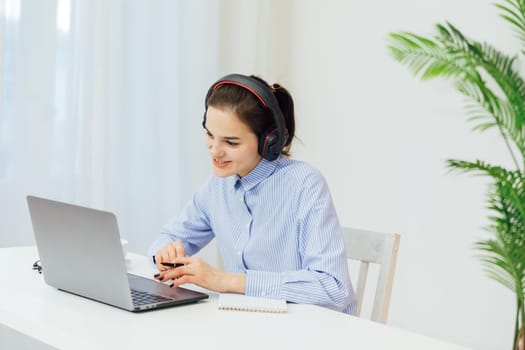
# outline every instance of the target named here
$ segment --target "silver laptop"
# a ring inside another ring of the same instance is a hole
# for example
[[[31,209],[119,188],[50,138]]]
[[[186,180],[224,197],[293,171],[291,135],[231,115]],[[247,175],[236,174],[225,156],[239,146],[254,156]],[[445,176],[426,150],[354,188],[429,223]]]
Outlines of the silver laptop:
[[[116,217],[112,213],[27,195],[28,204],[44,279],[47,284],[61,290],[134,312],[195,302],[209,297],[205,294],[183,288],[172,288],[160,282],[127,273]]]

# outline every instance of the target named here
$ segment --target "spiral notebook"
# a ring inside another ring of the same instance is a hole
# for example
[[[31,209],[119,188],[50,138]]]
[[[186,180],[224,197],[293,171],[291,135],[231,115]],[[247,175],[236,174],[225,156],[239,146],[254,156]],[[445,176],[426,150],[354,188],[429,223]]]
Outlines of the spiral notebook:
[[[280,300],[263,298],[248,296],[240,294],[223,293],[219,295],[218,309],[223,310],[245,311],[256,312],[285,313],[287,312],[287,305],[285,300]]]

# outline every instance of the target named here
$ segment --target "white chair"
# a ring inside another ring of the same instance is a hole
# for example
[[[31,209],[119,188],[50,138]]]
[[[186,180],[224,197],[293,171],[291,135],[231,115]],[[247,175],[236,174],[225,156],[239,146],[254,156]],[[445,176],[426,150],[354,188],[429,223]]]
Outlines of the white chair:
[[[353,260],[360,261],[360,267],[356,289],[356,295],[358,300],[356,316],[360,316],[367,279],[369,264],[371,263],[379,265],[379,271],[372,311],[371,320],[382,323],[386,323],[387,319],[396,265],[397,256],[400,240],[400,234],[381,233],[344,227],[343,228],[343,235],[347,258]]]

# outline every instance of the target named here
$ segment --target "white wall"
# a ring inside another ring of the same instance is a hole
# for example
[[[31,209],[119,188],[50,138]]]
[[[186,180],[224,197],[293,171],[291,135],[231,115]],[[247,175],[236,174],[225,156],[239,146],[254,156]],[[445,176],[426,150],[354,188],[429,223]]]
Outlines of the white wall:
[[[292,55],[289,61],[289,70],[282,77],[296,96],[298,125],[298,135],[304,144],[297,144],[295,156],[307,160],[320,168],[328,180],[342,224],[367,229],[398,232],[402,235],[397,272],[392,299],[390,324],[479,349],[507,349],[511,348],[515,308],[513,294],[485,276],[472,248],[474,242],[485,234],[481,227],[487,224],[485,205],[485,180],[447,173],[443,163],[445,158],[482,159],[509,165],[509,157],[496,135],[471,133],[462,106],[462,99],[449,82],[433,81],[422,83],[414,79],[408,70],[388,56],[386,37],[389,32],[404,30],[424,34],[432,33],[434,23],[448,20],[475,39],[488,41],[506,51],[517,53],[519,46],[505,22],[497,16],[497,11],[490,0],[448,0],[438,1],[405,0],[361,1],[343,1],[297,1],[295,5]]]

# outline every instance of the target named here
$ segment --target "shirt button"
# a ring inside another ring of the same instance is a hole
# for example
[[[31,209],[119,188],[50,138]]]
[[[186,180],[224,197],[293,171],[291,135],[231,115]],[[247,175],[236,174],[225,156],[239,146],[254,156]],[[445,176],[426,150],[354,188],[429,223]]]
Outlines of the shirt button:
[[[243,196],[239,197],[239,199],[242,203],[243,201],[243,197],[241,197]]]
[[[239,255],[241,255],[241,251],[237,251],[237,255],[241,256]]]

